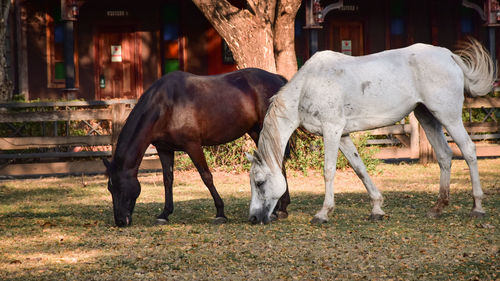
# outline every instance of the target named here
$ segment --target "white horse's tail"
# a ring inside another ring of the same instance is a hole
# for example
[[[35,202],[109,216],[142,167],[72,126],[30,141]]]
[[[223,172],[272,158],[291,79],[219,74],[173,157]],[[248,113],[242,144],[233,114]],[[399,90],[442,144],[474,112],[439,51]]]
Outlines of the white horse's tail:
[[[490,92],[496,79],[496,74],[494,68],[494,64],[487,50],[476,40],[470,37],[469,40],[460,44],[460,50],[456,51],[453,58],[463,71],[465,80],[464,87],[465,89],[472,97],[483,96]]]

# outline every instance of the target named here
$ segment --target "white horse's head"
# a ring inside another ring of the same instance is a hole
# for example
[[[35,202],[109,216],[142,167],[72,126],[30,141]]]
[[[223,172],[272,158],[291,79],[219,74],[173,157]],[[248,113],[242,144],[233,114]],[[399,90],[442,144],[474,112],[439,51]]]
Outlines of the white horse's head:
[[[251,193],[251,198],[249,219],[252,224],[262,223],[266,224],[270,222],[270,216],[279,200],[286,190],[286,181],[279,167],[271,169],[263,159],[259,153],[256,150],[253,155],[246,153],[247,158],[251,163],[250,175]]]

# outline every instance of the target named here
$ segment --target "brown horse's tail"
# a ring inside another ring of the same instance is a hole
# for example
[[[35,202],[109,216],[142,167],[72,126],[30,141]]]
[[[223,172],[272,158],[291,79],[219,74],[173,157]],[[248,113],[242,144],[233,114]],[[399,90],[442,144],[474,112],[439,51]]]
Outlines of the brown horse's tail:
[[[472,97],[483,96],[490,92],[497,76],[495,70],[494,64],[487,50],[476,40],[470,37],[468,40],[459,44],[460,49],[453,54],[453,58],[458,65],[463,70],[465,80],[464,87],[465,89]]]

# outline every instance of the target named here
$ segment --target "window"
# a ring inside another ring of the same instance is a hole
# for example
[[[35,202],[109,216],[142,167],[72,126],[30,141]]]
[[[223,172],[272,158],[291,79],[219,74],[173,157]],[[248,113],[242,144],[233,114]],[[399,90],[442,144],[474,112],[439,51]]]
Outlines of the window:
[[[458,25],[459,25],[458,39],[460,40],[464,40],[465,39],[469,36],[477,36],[473,16],[474,18],[474,11],[461,5],[459,13],[460,16]]]
[[[64,50],[64,23],[61,19],[61,14],[60,9],[54,9],[52,13],[46,13],[46,38],[47,44],[46,48],[47,56],[47,74],[48,88],[64,88],[65,86]],[[78,61],[75,51],[75,86],[78,87]],[[75,50],[77,49],[76,40],[75,41]]]
[[[406,38],[406,9],[405,2],[401,0],[391,0],[389,10],[390,8],[390,20],[389,25],[390,49],[403,47],[407,45]]]
[[[179,9],[178,5],[172,3],[164,6],[162,15],[163,21],[163,28],[162,32],[163,34],[162,38],[163,44],[163,74],[164,74],[181,69],[180,54],[181,42],[179,34]]]

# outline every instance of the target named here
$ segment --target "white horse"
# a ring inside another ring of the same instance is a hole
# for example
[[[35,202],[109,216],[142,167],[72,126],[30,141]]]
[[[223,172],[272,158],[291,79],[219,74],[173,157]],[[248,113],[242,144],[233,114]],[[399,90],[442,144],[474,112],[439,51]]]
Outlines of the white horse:
[[[323,136],[325,151],[324,167],[325,197],[322,209],[314,216],[312,223],[327,223],[329,213],[334,209],[334,179],[337,155],[340,148],[367,189],[372,203],[371,218],[380,219],[384,214],[381,208],[383,197],[371,180],[348,133],[391,125],[400,120],[413,110],[435,151],[440,168],[440,190],[437,202],[428,213],[432,216],[439,216],[444,206],[448,205],[452,153],[442,129],[443,125],[459,147],[470,169],[474,203],[471,215],[481,216],[485,213],[481,205],[483,195],[479,178],[475,148],[462,123],[462,109],[464,98],[464,90],[472,96],[482,96],[490,91],[496,76],[491,58],[480,43],[471,38],[455,54],[444,48],[421,44],[360,57],[353,57],[330,51],[319,52],[312,56],[276,96],[266,115],[255,155],[246,154],[252,163],[250,174],[251,192],[250,219],[251,223],[267,223],[278,200],[286,190],[286,183],[281,171],[281,166],[286,144],[294,130],[300,126],[315,134]]]

